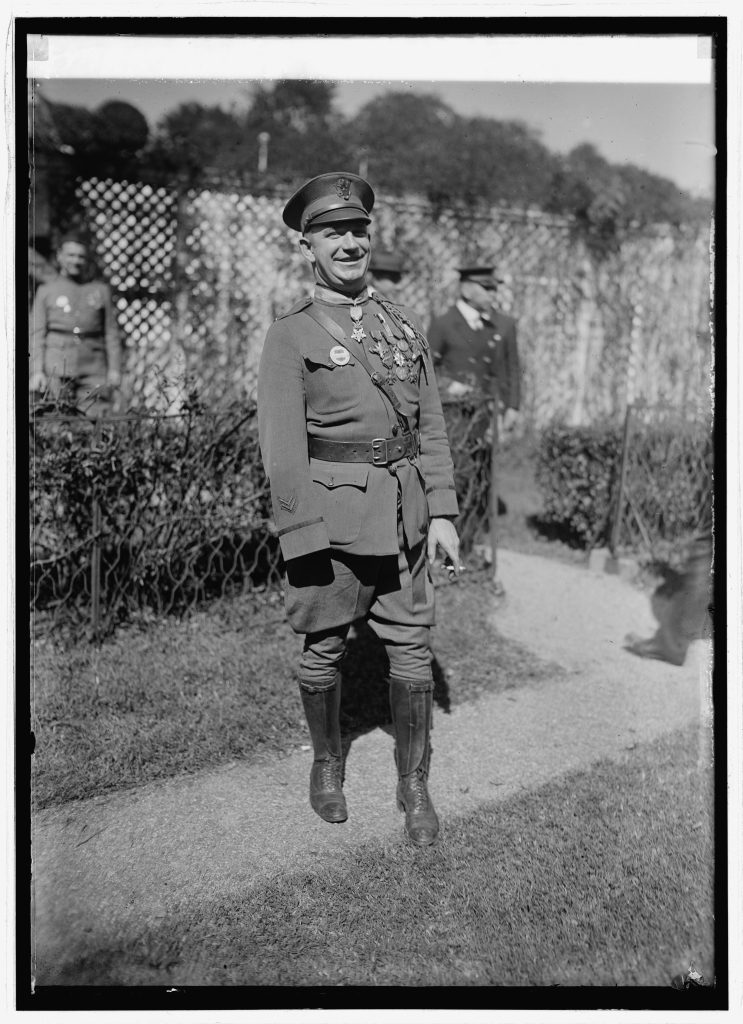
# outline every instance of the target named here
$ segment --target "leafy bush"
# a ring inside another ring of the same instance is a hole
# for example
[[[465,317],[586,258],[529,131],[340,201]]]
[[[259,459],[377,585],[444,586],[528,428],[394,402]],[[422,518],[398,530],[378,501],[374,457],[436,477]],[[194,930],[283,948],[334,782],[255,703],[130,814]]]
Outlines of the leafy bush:
[[[259,455],[254,405],[242,405],[212,413],[193,403],[182,416],[172,417],[135,417],[91,423],[83,418],[38,417],[32,425],[31,551],[34,610],[63,614],[79,623],[88,616],[92,599],[91,568],[99,558],[101,624],[109,627],[141,610],[180,611],[205,598],[236,591],[278,575],[278,545],[271,531],[268,489]]]
[[[644,422],[635,414],[628,447],[620,538],[620,544],[651,553],[707,531],[710,524],[713,460],[713,440],[710,432],[676,414],[670,419]],[[543,496],[543,511],[539,521],[579,547],[592,547],[608,541],[618,498],[623,429],[618,425],[573,428],[555,424],[543,432],[538,448],[536,476]]]
[[[618,473],[622,438],[622,430],[615,426],[573,428],[555,424],[543,432],[538,446],[536,476],[543,498],[543,511],[539,521],[552,527],[567,540],[581,547],[591,547],[604,537],[610,522],[611,505]]]

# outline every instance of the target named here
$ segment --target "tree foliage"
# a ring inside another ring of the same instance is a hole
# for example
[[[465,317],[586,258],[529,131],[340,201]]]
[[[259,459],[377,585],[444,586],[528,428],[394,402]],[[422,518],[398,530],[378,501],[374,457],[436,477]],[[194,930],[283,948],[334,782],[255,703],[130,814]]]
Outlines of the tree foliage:
[[[588,142],[561,156],[549,151],[535,131],[522,122],[461,116],[435,95],[395,90],[372,99],[350,119],[335,109],[335,84],[323,81],[284,80],[254,87],[245,109],[225,109],[193,102],[182,104],[162,117],[149,141],[144,116],[129,104],[111,100],[94,111],[53,103],[55,127],[62,142],[74,148],[76,172],[122,176],[136,170],[140,177],[168,182],[176,178],[193,186],[215,179],[241,178],[248,185],[263,187],[279,184],[293,186],[332,167],[365,172],[378,190],[394,194],[419,194],[437,205],[499,203],[571,215],[589,240],[602,248],[613,248],[620,227],[632,222],[698,223],[710,217],[710,202],[692,198],[670,181],[629,164],[611,164]],[[268,165],[258,164],[262,153]]]

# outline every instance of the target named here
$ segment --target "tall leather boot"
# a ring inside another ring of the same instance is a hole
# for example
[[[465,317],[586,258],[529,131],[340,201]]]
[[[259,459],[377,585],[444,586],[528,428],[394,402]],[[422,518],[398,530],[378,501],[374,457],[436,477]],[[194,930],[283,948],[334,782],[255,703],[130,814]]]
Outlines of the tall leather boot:
[[[398,808],[406,814],[405,828],[411,840],[419,846],[429,846],[436,841],[439,830],[439,823],[427,789],[427,780],[431,755],[430,734],[432,714],[432,682],[428,682],[390,677],[390,702],[395,740],[395,757],[398,773],[397,800]]]
[[[314,811],[326,821],[333,823],[343,822],[348,818],[346,802],[342,790],[342,773],[343,765],[339,717],[340,705],[340,672],[334,682],[326,687],[315,687],[300,680],[300,692],[314,750],[314,758],[310,776],[310,803]]]

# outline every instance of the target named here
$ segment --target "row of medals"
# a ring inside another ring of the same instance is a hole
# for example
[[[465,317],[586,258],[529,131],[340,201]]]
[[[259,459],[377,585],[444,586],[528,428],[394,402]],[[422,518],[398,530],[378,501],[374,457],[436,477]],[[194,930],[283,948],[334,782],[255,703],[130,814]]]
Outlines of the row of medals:
[[[411,327],[407,323],[402,324],[402,336],[395,335],[384,315],[380,311],[373,314],[379,322],[381,328],[370,332],[374,344],[369,346],[369,351],[378,355],[387,372],[383,382],[391,386],[396,380],[413,382],[417,380],[418,370],[418,360],[422,352],[422,347]],[[352,339],[360,343],[367,337],[362,324],[363,310],[361,306],[351,305],[349,314],[355,325],[351,334]]]

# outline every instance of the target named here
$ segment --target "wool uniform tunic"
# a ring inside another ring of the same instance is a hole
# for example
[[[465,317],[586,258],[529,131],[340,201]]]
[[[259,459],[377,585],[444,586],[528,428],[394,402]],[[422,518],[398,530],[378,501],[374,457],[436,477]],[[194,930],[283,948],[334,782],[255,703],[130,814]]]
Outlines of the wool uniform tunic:
[[[101,281],[79,283],[69,278],[60,276],[38,287],[31,312],[31,375],[42,372],[48,377],[63,379],[97,378],[103,384],[109,372],[121,374],[121,346],[109,286]]]
[[[518,410],[520,402],[520,372],[516,336],[516,320],[494,310],[479,329],[473,329],[455,305],[431,324],[428,336],[434,360],[440,379],[468,383],[500,400],[506,408]]]
[[[283,555],[287,561],[332,547],[349,555],[376,556],[399,555],[398,501],[405,544],[412,549],[426,536],[429,518],[458,514],[451,457],[430,352],[418,358],[414,380],[397,381],[391,387],[398,397],[401,410],[420,437],[420,453],[381,467],[364,462],[330,462],[308,457],[309,436],[326,440],[368,442],[378,438],[392,438],[402,432],[392,406],[355,356],[361,345],[369,363],[383,371],[382,357],[372,352],[371,330],[379,327],[378,313],[390,320],[373,294],[361,302],[366,339],[354,341],[348,303],[330,304],[318,298],[304,300],[274,322],[268,333],[261,358],[258,387],[259,429],[262,457],[270,483],[274,518]],[[331,318],[346,335],[344,347],[307,313],[312,305]],[[411,312],[403,312],[419,328]]]

